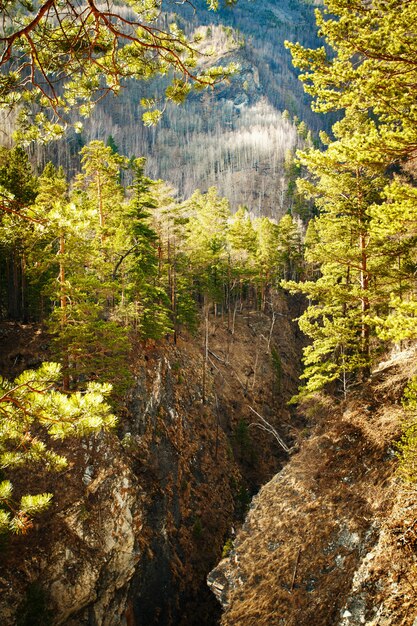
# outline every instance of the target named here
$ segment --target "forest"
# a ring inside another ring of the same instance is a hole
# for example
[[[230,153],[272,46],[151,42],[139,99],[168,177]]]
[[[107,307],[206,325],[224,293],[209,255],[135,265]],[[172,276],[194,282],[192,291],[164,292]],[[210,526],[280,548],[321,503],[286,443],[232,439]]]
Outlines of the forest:
[[[142,341],[174,341],[183,328],[196,332],[200,316],[209,315],[209,309],[226,318],[232,333],[237,312],[244,305],[265,310],[269,309],[270,291],[278,287],[281,278],[299,279],[302,272],[302,222],[287,214],[276,224],[268,218],[251,218],[244,206],[232,215],[228,200],[220,196],[214,187],[204,194],[197,190],[183,203],[176,202],[169,187],[144,175],[144,158],[127,159],[99,141],[93,141],[81,150],[82,171],[68,183],[62,170],[49,163],[38,177],[33,174],[26,153],[20,148],[2,149],[0,176],[4,212],[1,227],[1,319],[22,322],[35,321],[46,325],[53,339],[53,355],[60,368],[27,373],[12,384],[4,381],[3,416],[15,426],[5,428],[2,441],[2,467],[11,467],[31,459],[51,464],[50,454],[35,434],[38,423],[43,425],[52,439],[114,424],[108,405],[102,405],[103,417],[94,412],[99,392],[106,396],[112,388],[111,405],[116,408],[121,405],[131,379],[128,366],[129,348],[135,334]],[[61,376],[63,392],[75,391],[75,396],[59,395],[60,403],[72,398],[84,398],[80,413],[67,430],[65,416],[58,421],[45,409],[40,416],[32,406],[37,393],[41,394],[36,403],[45,401],[45,394],[54,403],[54,385]],[[13,527],[28,509],[15,510],[11,519],[5,510],[4,523]],[[27,424],[20,424],[21,413],[31,406],[31,417]],[[6,481],[3,503],[9,503],[10,482]],[[30,437],[30,449],[25,451],[24,441]],[[36,380],[36,390],[31,389],[31,376]]]
[[[116,96],[110,92],[106,98],[100,99],[87,117],[80,117],[75,109],[65,113],[69,121],[65,135],[59,142],[31,142],[28,146],[32,161],[42,168],[49,161],[62,166],[70,176],[79,171],[79,150],[92,140],[108,141],[110,137],[120,154],[146,156],[146,174],[154,179],[162,178],[173,186],[183,200],[197,188],[205,191],[213,185],[228,198],[234,212],[242,203],[258,215],[262,214],[279,219],[287,210],[282,198],[285,185],[283,164],[287,150],[300,146],[300,136],[295,127],[298,123],[306,124],[315,135],[319,129],[330,128],[330,121],[311,111],[309,97],[305,95],[283,41],[288,39],[312,46],[320,43],[315,34],[313,7],[303,2],[281,2],[279,8],[273,3],[264,5],[255,12],[243,0],[232,7],[220,7],[218,12],[208,11],[203,2],[196,3],[196,12],[187,3],[177,6],[162,22],[165,28],[174,19],[189,37],[202,36],[200,47],[211,62],[239,66],[239,71],[231,74],[226,81],[218,82],[215,88],[193,91],[180,106],[171,100],[164,102],[164,93],[167,86],[167,76],[155,76],[149,80],[125,80]],[[142,123],[143,101],[165,110],[157,125],[147,126]],[[5,133],[4,142],[13,135],[13,116],[4,116],[1,124]],[[288,111],[289,119],[281,119],[283,111]],[[291,123],[295,116],[297,124]]]
[[[181,198],[169,183],[149,177],[143,155],[122,154],[112,134],[104,141],[96,138],[79,147],[80,170],[74,173],[51,161],[36,169],[20,144],[0,148],[0,320],[42,324],[50,336],[53,360],[12,380],[0,378],[0,533],[26,533],[52,500],[53,493],[24,494],[13,500],[13,471],[35,463],[45,472],[65,469],[66,457],[55,451],[54,441],[114,428],[133,377],[128,365],[131,346],[174,344],[183,332],[202,336],[202,403],[205,397],[209,316],[222,318],[233,335],[237,316],[244,308],[267,313],[275,321],[272,293],[302,294],[304,306],[298,322],[306,340],[300,388],[291,401],[294,405],[324,390],[340,400],[369,378],[376,363],[387,353],[413,344],[417,336],[417,106],[417,43],[411,24],[417,24],[417,1],[379,0],[372,2],[327,0],[325,8],[316,9],[317,26],[324,43],[320,48],[290,41],[286,43],[315,112],[338,120],[316,141],[303,120],[275,109],[265,100],[240,109],[238,118],[227,119],[228,103],[221,103],[222,123],[231,123],[231,145],[218,144],[218,127],[205,128],[205,157],[200,151],[183,153]],[[179,72],[165,88],[169,126],[164,140],[175,144],[175,124],[179,123],[171,108],[184,100],[196,82],[197,88],[210,87],[231,77],[237,70],[233,60],[225,67],[198,68],[189,33],[169,26],[167,36],[148,28],[118,46],[126,31],[115,32],[115,17],[91,10],[77,35],[82,53],[62,36],[75,28],[76,17],[68,2],[66,20],[45,22],[38,11],[32,23],[35,44],[19,16],[17,36],[3,35],[3,70],[0,94],[3,106],[19,103],[16,140],[26,135],[35,140],[64,132],[53,116],[78,105],[83,113],[90,113],[88,102],[102,90],[118,92],[118,78],[147,78]],[[245,189],[245,170],[254,164],[270,168],[275,184],[276,211],[262,207],[269,189]],[[403,475],[414,482],[417,436],[412,419],[401,442]],[[199,133],[199,124],[210,119],[200,115],[192,95],[186,123],[176,131],[188,138]],[[417,404],[417,382],[411,379],[402,402],[413,415]],[[223,186],[194,189],[200,179],[217,184],[217,169],[229,170]],[[80,73],[80,85],[71,79],[61,94],[51,78]],[[56,57],[37,57],[39,41],[56,45]],[[160,111],[149,101],[148,123],[159,121]],[[28,88],[27,69],[32,64],[39,79]],[[13,69],[12,47],[22,40]],[[96,30],[94,42],[86,25],[89,19]],[[32,55],[28,66],[20,66],[22,55]],[[212,92],[204,92],[208,111]],[[96,77],[104,71],[106,87]],[[163,160],[167,155],[156,153],[150,158]],[[154,5],[145,17],[152,23]],[[49,12],[56,2],[43,3]],[[88,68],[81,69],[79,53]]]

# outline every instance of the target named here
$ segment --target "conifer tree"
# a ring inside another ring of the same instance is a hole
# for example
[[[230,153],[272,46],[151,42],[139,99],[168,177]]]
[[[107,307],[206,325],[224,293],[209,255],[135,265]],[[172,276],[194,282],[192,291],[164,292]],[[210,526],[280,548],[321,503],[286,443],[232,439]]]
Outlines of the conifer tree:
[[[178,205],[173,198],[175,192],[160,180],[156,185],[157,193],[157,206],[153,216],[154,220],[154,225],[158,235],[158,276],[164,286],[169,298],[174,342],[176,341],[178,329],[181,325],[193,331],[197,328],[197,318],[196,293],[187,243],[187,228],[190,212],[187,207],[187,203]]]
[[[415,328],[415,211],[414,174],[406,161],[415,157],[416,131],[415,95],[411,87],[417,77],[416,46],[412,25],[417,17],[416,3],[375,1],[370,3],[352,1],[328,0],[326,9],[316,11],[318,26],[328,45],[317,50],[305,49],[299,44],[289,44],[295,65],[302,70],[301,78],[314,99],[312,108],[322,112],[341,110],[345,116],[333,126],[334,140],[322,136],[327,148],[321,156],[316,150],[300,159],[318,179],[318,184],[302,182],[300,187],[315,197],[322,214],[314,221],[306,247],[306,255],[316,273],[319,265],[321,274],[317,281],[297,286],[313,300],[301,322],[314,341],[306,353],[307,388],[313,390],[353,369],[364,369],[364,361],[370,363],[372,335],[376,332],[380,339],[400,340],[417,336]],[[333,328],[344,320],[347,332],[341,330],[339,343]],[[355,327],[359,350],[349,343],[355,339]]]
[[[231,290],[238,291],[234,288],[237,280],[240,296],[244,284],[249,285],[254,279],[256,272],[256,255],[258,243],[258,238],[250,217],[247,208],[242,206],[236,212],[228,225],[227,235],[228,249],[228,279],[226,300],[228,308],[230,308],[231,300]]]
[[[29,206],[36,198],[37,189],[36,178],[33,174],[26,152],[20,146],[16,146],[11,149],[0,147],[0,186],[5,189],[13,195],[16,210]]]
[[[216,302],[222,302],[223,298],[222,288],[227,274],[227,243],[228,221],[231,216],[228,200],[218,196],[217,188],[212,187],[204,194],[199,191],[195,192],[184,205],[190,216],[187,226],[187,242],[190,258],[198,287],[203,292],[204,297]]]
[[[384,203],[371,207],[371,236],[380,254],[384,256],[385,261],[378,277],[378,282],[384,286],[384,297],[377,309],[372,322],[376,327],[377,334],[380,338],[397,342],[408,339],[417,338],[417,280],[415,271],[417,259],[417,190],[404,179],[396,178],[385,187],[384,194]]]
[[[61,377],[60,366],[55,363],[44,363],[37,371],[26,370],[12,383],[0,377],[0,466],[3,475],[0,484],[0,532],[26,533],[32,524],[32,518],[46,509],[52,498],[52,493],[30,494],[21,495],[16,502],[13,495],[13,486],[7,475],[13,468],[27,466],[33,469],[39,467],[48,472],[61,470],[67,466],[66,458],[54,450],[53,441],[73,437],[80,437],[102,430],[107,430],[115,425],[116,420],[105,400],[111,389],[110,385],[90,384],[85,393],[65,394],[56,391],[55,387]]]
[[[279,252],[279,232],[277,224],[265,217],[256,220],[254,225],[258,236],[257,261],[258,278],[261,290],[261,301],[263,310],[265,310],[271,287],[277,282],[279,274],[279,263],[280,259]]]
[[[114,237],[117,232],[117,224],[124,193],[121,183],[121,169],[127,167],[127,159],[114,152],[110,146],[106,146],[102,141],[95,140],[91,142],[80,151],[82,171],[77,177],[74,188],[79,191],[81,203],[90,206],[97,214],[98,225],[97,232],[103,252],[113,243]]]
[[[0,146],[0,272],[4,275],[0,283],[0,310],[8,319],[21,320],[27,320],[30,315],[27,288],[27,274],[26,243],[31,234],[34,223],[20,216],[26,216],[26,210],[33,202],[36,197],[37,189],[37,182],[32,170],[27,154],[19,147],[9,149]]]
[[[241,253],[245,253],[241,260],[245,264],[245,260],[256,253],[257,245],[257,236],[250,218],[247,207],[240,206],[234,215],[228,227],[227,238],[232,248],[236,251],[241,251]]]
[[[126,252],[122,253],[120,260],[130,260],[129,278],[132,290],[129,298],[134,302],[135,310],[138,316],[138,327],[143,338],[158,339],[171,332],[175,319],[171,321],[169,307],[170,299],[161,279],[158,254],[158,236],[151,224],[151,213],[158,207],[158,199],[157,186],[153,181],[144,175],[145,158],[133,159],[130,165],[133,175],[133,182],[130,188],[132,195],[126,211]]]
[[[364,3],[359,0],[327,0],[325,10],[316,10],[316,18],[319,31],[328,45],[315,50],[303,48],[300,44],[287,43],[293,56],[293,64],[302,70],[300,78],[305,84],[305,90],[314,97],[313,108],[317,111],[343,110],[347,120],[354,119],[358,112],[369,112],[369,125],[367,133],[362,136],[356,149],[368,158],[378,162],[382,159],[387,163],[398,157],[414,155],[417,142],[417,115],[413,87],[417,78],[417,48],[413,28],[409,27],[417,21],[417,7],[414,1],[410,2],[377,0],[371,3]]]
[[[305,349],[304,363],[306,367],[303,376],[307,381],[303,391],[310,393],[335,380],[341,380],[345,388],[351,372],[360,372],[366,376],[370,366],[370,318],[379,302],[381,285],[373,278],[380,273],[383,260],[370,235],[370,207],[381,203],[381,194],[386,182],[379,171],[368,167],[352,156],[349,144],[345,146],[343,133],[338,140],[332,143],[324,153],[317,150],[299,154],[300,161],[309,168],[312,180],[299,180],[299,187],[308,195],[314,197],[321,214],[314,222],[314,237],[310,238],[306,252],[306,261],[320,265],[320,276],[317,280],[299,283],[289,282],[283,283],[286,287],[306,294],[312,302],[300,319],[300,327],[314,342]]]
[[[281,270],[281,274],[284,279],[297,279],[300,272],[302,253],[302,245],[300,227],[294,220],[291,215],[287,214],[279,220],[278,229],[278,243],[279,259]]]
[[[38,273],[46,270],[49,280],[43,291],[52,299],[60,304],[52,310],[49,320],[49,327],[54,337],[55,355],[61,360],[64,390],[90,380],[111,380],[117,394],[127,386],[129,379],[127,360],[128,344],[126,330],[113,321],[105,319],[109,304],[108,298],[112,291],[108,278],[109,270],[103,276],[104,259],[100,244],[100,230],[97,205],[88,201],[80,202],[80,194],[76,198],[76,203],[70,201],[66,182],[62,172],[49,163],[39,179],[39,193],[33,209],[44,218],[37,227],[39,240],[35,250],[43,247],[42,261],[37,269]]]

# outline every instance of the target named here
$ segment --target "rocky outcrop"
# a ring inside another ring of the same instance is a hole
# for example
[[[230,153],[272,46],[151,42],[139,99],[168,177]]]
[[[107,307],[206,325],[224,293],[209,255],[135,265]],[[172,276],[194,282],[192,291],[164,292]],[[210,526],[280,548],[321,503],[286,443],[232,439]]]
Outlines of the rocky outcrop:
[[[400,400],[406,380],[415,370],[415,353],[411,352],[387,364],[374,373],[369,384],[351,391],[346,401],[335,402],[334,398],[318,398],[304,408],[310,422],[299,452],[255,497],[242,530],[238,533],[232,552],[208,576],[209,585],[225,609],[221,624],[225,626],[305,626],[313,624],[320,626],[383,626],[414,625],[417,617],[417,594],[414,583],[417,509],[414,490],[403,488],[395,474],[395,455],[392,442],[397,437],[403,416]]]
[[[14,624],[14,614],[17,608],[18,623],[27,624],[35,623],[76,625],[81,624],[126,624],[125,617],[129,584],[141,557],[140,534],[143,528],[143,506],[146,496],[122,455],[123,450],[115,438],[106,436],[92,440],[78,449],[74,447],[67,455],[75,466],[69,482],[60,477],[55,483],[56,488],[67,489],[64,493],[55,498],[54,508],[49,515],[49,521],[33,530],[27,538],[16,538],[5,552],[2,592],[0,603],[0,614],[7,624]],[[31,588],[37,587],[43,598],[44,613],[40,615],[37,603],[31,604]]]
[[[53,507],[26,537],[14,537],[3,547],[0,568],[0,624],[50,624],[110,626],[181,626],[210,626],[219,622],[220,608],[205,584],[206,575],[218,559],[236,516],[243,511],[249,494],[278,470],[286,455],[271,436],[255,426],[250,406],[268,419],[287,441],[291,441],[290,418],[285,402],[296,383],[297,373],[293,363],[298,361],[290,314],[284,301],[274,303],[281,322],[271,327],[271,317],[258,312],[238,312],[232,329],[222,317],[210,317],[206,401],[202,398],[202,347],[198,338],[179,337],[177,345],[137,346],[133,349],[132,365],[135,379],[127,413],[120,420],[118,434],[101,435],[83,442],[67,440],[60,450],[69,458],[69,471],[57,476],[23,473],[13,482],[24,484],[32,491],[54,491]],[[268,341],[275,349],[275,363],[267,349]]]

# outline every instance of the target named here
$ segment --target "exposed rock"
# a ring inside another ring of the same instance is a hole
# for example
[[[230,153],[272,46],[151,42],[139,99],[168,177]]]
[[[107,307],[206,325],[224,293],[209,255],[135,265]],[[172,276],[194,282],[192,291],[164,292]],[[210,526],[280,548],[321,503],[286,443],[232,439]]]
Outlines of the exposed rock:
[[[266,345],[272,323],[269,316],[248,311],[236,314],[234,333],[227,329],[227,320],[211,316],[209,338],[212,355],[208,367],[206,405],[201,400],[202,349],[197,338],[179,337],[177,345],[136,346],[132,360],[136,383],[131,395],[130,411],[120,422],[119,435],[101,435],[84,442],[68,441],[57,448],[69,458],[70,471],[55,477],[26,473],[15,477],[16,490],[20,481],[33,491],[50,490],[55,493],[52,509],[26,537],[14,537],[4,552],[0,570],[0,623],[12,626],[23,612],[28,620],[43,619],[43,625],[97,626],[206,625],[217,623],[219,607],[205,585],[206,574],[218,559],[237,513],[243,511],[248,494],[280,468],[285,456],[273,438],[253,426],[252,405],[291,443],[290,417],[285,404],[296,383],[298,355],[289,312],[284,301],[274,303],[283,323],[273,329],[272,342],[282,359],[283,378],[278,381]],[[35,589],[44,611],[41,615],[32,601],[31,589]]]
[[[223,626],[312,626],[400,626],[413,626],[417,612],[417,589],[415,584],[417,533],[414,529],[417,517],[415,489],[402,487],[395,475],[395,457],[392,453],[392,441],[398,434],[403,414],[399,400],[408,377],[415,372],[415,352],[393,360],[376,372],[369,383],[351,393],[347,401],[338,404],[331,398],[319,398],[303,408],[314,425],[299,452],[255,497],[244,525],[238,534],[232,552],[209,575],[208,584],[225,609],[222,621]]]

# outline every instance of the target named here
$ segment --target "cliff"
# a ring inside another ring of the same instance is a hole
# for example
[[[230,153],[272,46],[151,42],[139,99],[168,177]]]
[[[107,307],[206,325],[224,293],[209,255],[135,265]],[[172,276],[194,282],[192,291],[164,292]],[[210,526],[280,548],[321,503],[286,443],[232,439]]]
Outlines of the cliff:
[[[181,335],[176,346],[169,342],[158,345],[133,345],[131,359],[135,381],[127,410],[120,420],[118,433],[65,443],[65,453],[70,462],[68,472],[48,477],[36,471],[22,471],[13,479],[17,490],[19,483],[35,491],[48,490],[55,493],[52,507],[26,536],[2,541],[0,573],[0,621],[4,624],[49,624],[119,626],[216,624],[221,610],[205,585],[206,574],[220,558],[223,546],[254,491],[281,467],[287,456],[275,439],[253,424],[257,420],[249,405],[270,422],[291,445],[291,418],[284,404],[296,386],[297,342],[291,322],[292,315],[283,299],[274,304],[280,323],[271,325],[271,317],[260,312],[238,311],[233,327],[219,316],[210,315],[206,402],[202,401],[201,383],[203,363],[201,338]],[[47,339],[36,326],[5,325],[3,329],[2,371],[14,373],[47,357]],[[282,365],[279,371],[267,348],[268,341],[275,349]]]
[[[225,626],[245,625],[328,626],[411,626],[416,624],[417,614],[415,580],[415,522],[417,510],[414,486],[404,486],[396,475],[396,459],[393,441],[398,437],[404,415],[400,401],[407,379],[416,372],[415,349],[400,354],[380,366],[373,374],[369,382],[350,391],[346,400],[322,397],[301,407],[309,423],[298,453],[254,498],[250,512],[229,556],[209,574],[209,583],[225,610],[221,623]]]

